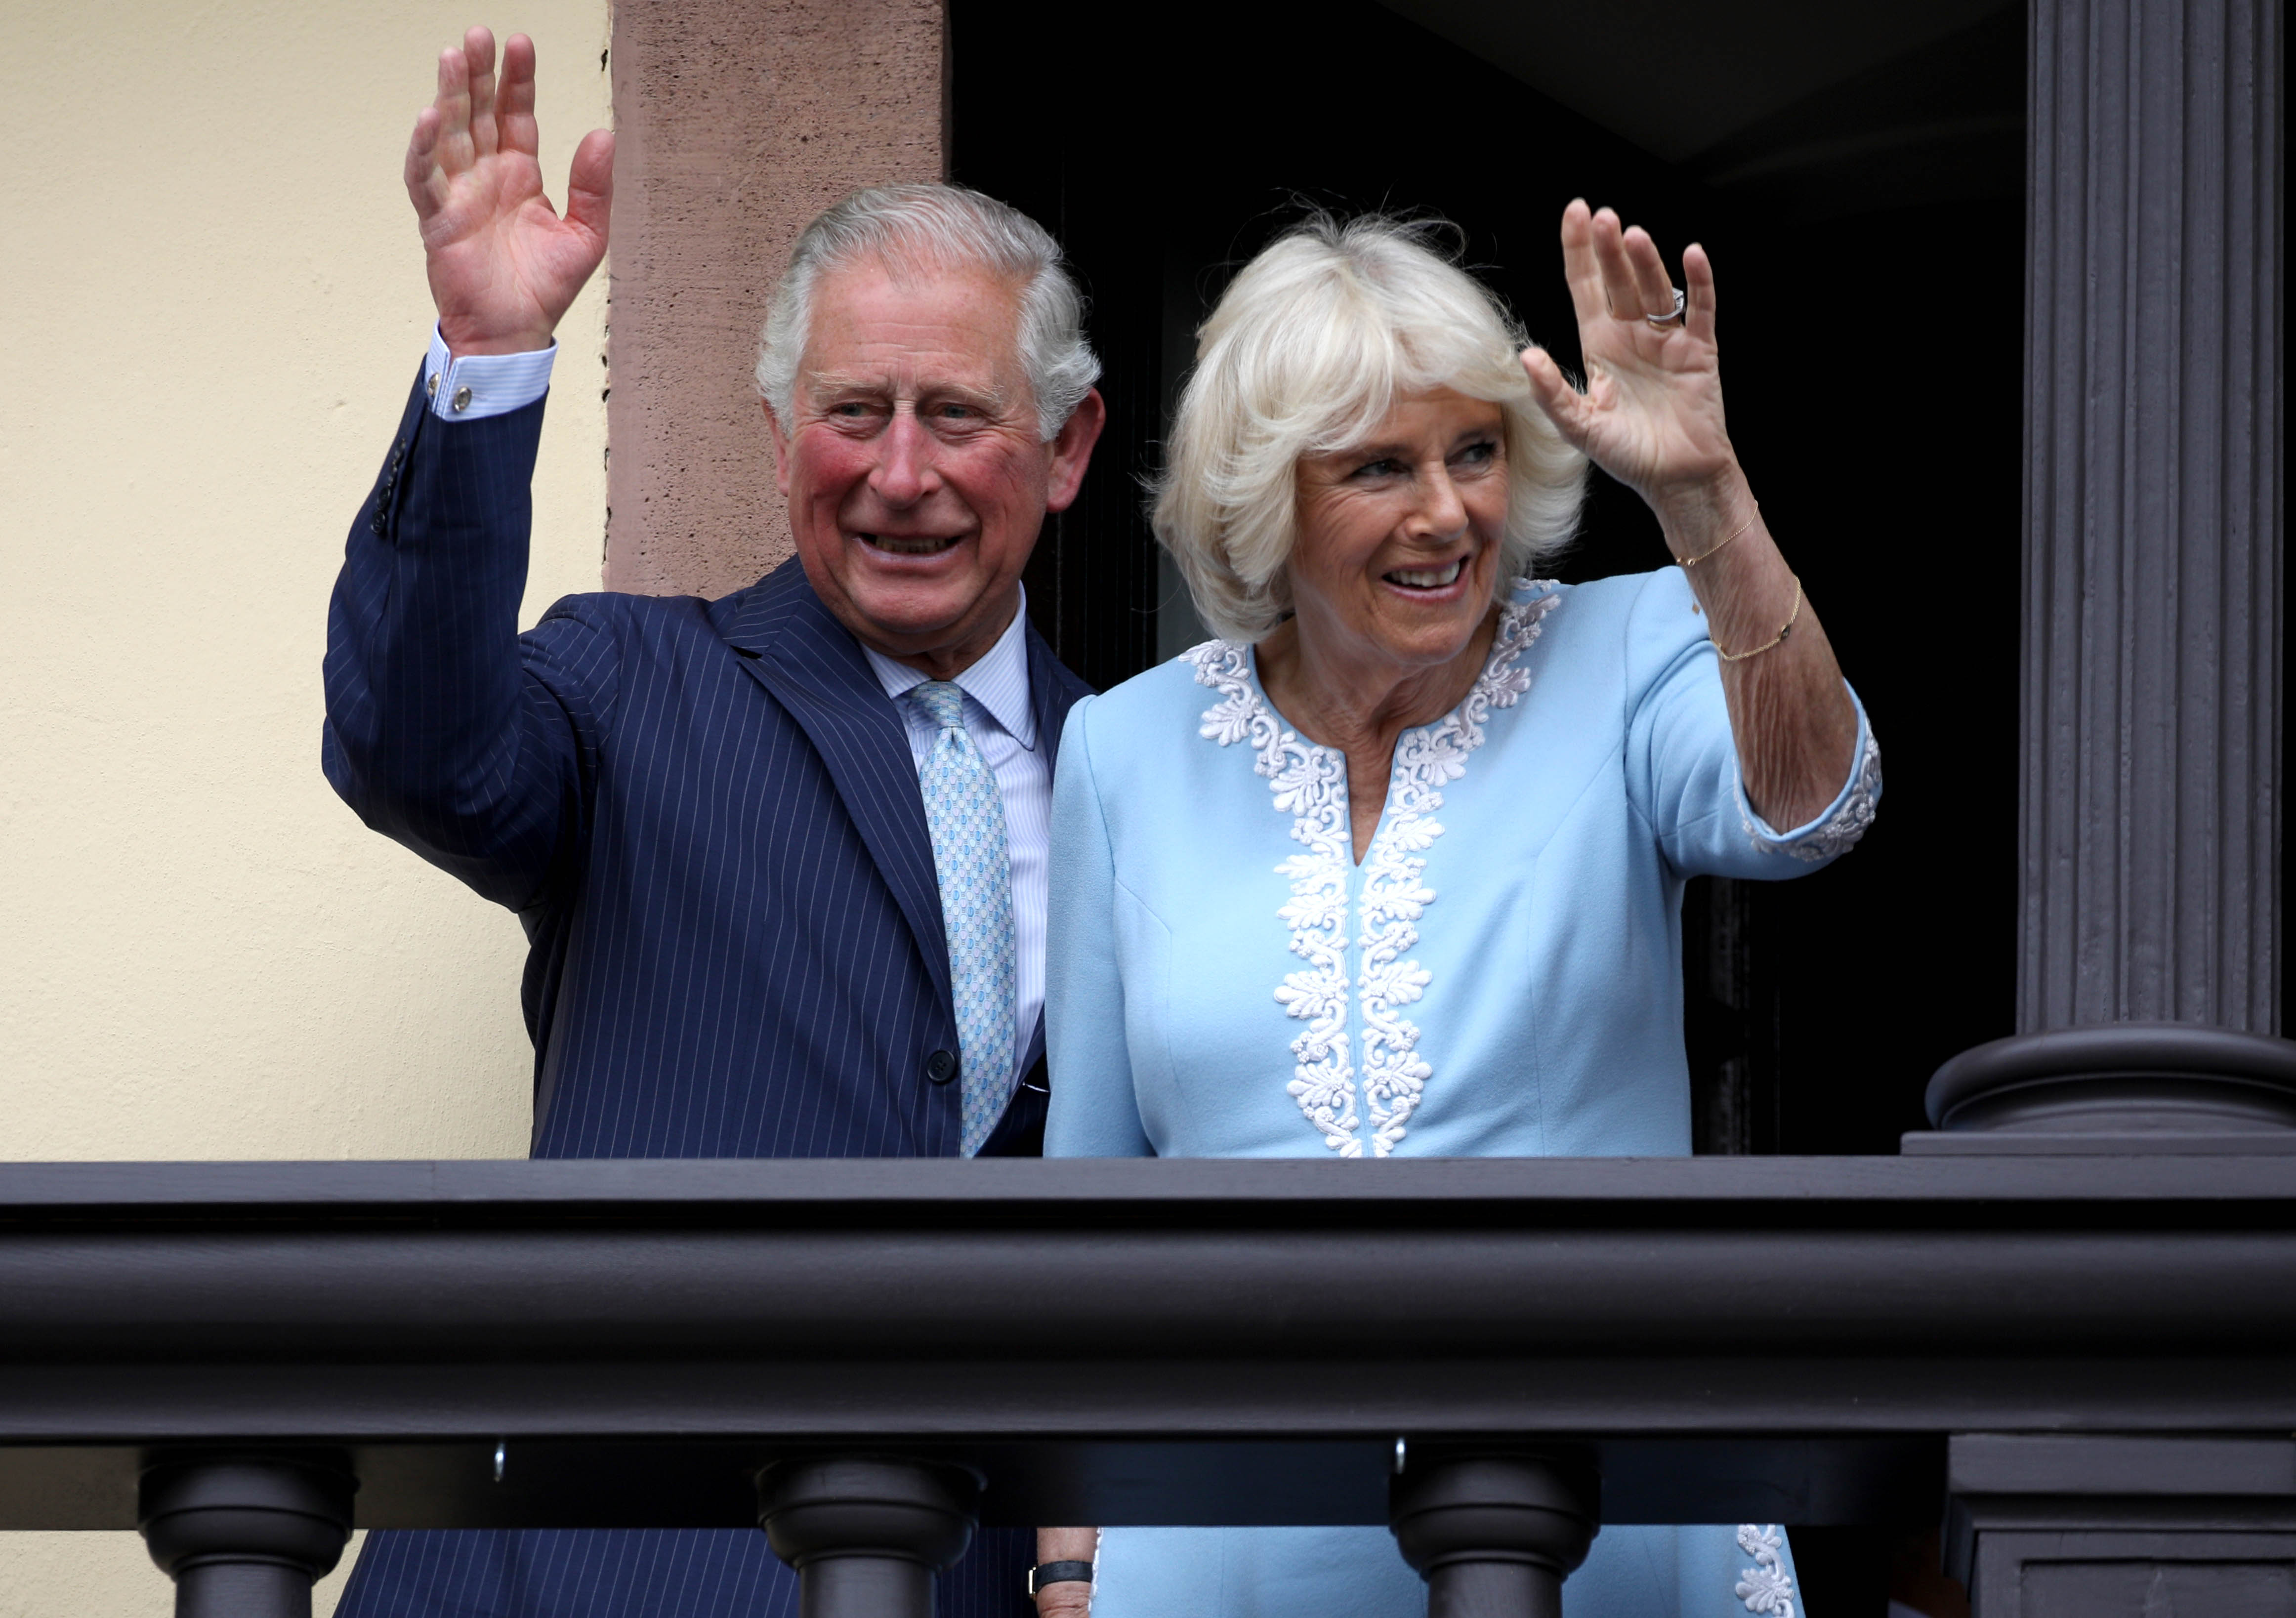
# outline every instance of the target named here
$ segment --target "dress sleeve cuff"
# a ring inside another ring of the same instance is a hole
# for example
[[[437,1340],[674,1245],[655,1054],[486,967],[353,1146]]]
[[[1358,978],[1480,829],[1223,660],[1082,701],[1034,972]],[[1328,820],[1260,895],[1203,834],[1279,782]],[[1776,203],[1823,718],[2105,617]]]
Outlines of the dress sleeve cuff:
[[[1783,854],[1810,864],[1832,860],[1856,844],[1874,820],[1882,783],[1880,751],[1863,704],[1845,682],[1858,718],[1857,743],[1847,780],[1833,803],[1804,825],[1783,833],[1773,828],[1747,803],[1742,779],[1737,789],[1738,808],[1746,831],[1758,852]]]
[[[435,324],[424,366],[424,386],[430,412],[443,421],[465,422],[504,415],[532,403],[546,395],[556,350],[555,341],[544,349],[513,354],[453,357]]]

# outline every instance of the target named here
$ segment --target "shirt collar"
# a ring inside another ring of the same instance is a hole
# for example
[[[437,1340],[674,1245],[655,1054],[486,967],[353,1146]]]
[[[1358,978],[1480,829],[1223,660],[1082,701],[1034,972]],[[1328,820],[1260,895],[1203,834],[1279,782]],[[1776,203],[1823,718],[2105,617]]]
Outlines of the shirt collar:
[[[1020,605],[1005,631],[982,657],[955,677],[955,682],[1023,748],[1035,752],[1037,742],[1034,711],[1029,698],[1026,640],[1027,610],[1025,587],[1020,587]],[[889,697],[898,701],[931,677],[895,661],[864,645],[861,649]]]

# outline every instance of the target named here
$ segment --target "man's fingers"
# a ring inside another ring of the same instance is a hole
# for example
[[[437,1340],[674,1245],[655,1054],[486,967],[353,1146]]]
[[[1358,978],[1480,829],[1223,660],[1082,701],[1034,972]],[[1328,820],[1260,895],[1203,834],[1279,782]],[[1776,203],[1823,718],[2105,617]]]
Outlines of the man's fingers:
[[[1715,343],[1717,309],[1714,278],[1710,261],[1702,245],[1693,243],[1685,250],[1683,261],[1685,289],[1689,299],[1685,324],[1692,335],[1709,344]]]
[[[473,157],[470,131],[471,103],[468,63],[463,49],[451,46],[441,53],[438,70],[438,88],[435,108],[439,119],[439,136],[434,148],[437,164],[450,177],[469,168]]]
[[[499,80],[496,90],[495,114],[499,134],[499,149],[534,157],[538,155],[538,134],[536,119],[535,51],[530,37],[515,33],[504,44]]]
[[[1603,294],[1601,271],[1593,249],[1590,209],[1583,199],[1574,199],[1564,209],[1561,233],[1566,279],[1572,298],[1575,313],[1582,326],[1604,316],[1607,310]]]
[[[595,237],[597,250],[603,252],[607,239],[613,180],[614,136],[604,129],[592,130],[578,144],[571,163],[565,221]]]
[[[405,160],[405,184],[420,219],[428,219],[446,202],[447,181],[437,162],[437,149],[443,123],[438,107],[423,107],[416,118]]]
[[[1631,227],[1624,234],[1622,246],[1640,302],[1639,313],[1653,316],[1671,315],[1674,306],[1674,287],[1654,242],[1641,226]]]
[[[500,145],[495,115],[495,43],[489,29],[475,26],[466,33],[463,52],[468,63],[471,136],[475,153],[481,157],[493,154]]]

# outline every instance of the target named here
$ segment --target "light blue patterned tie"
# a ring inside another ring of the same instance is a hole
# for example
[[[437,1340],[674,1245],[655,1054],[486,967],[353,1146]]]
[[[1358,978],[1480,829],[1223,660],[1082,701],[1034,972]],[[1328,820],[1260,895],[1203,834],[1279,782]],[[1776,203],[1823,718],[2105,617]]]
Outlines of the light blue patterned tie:
[[[1016,949],[1006,828],[998,784],[963,723],[964,693],[954,682],[929,681],[914,687],[910,695],[941,730],[922,766],[921,785],[936,863],[961,1047],[963,1153],[972,1157],[986,1144],[1003,1113],[1013,1084],[1016,1010]]]

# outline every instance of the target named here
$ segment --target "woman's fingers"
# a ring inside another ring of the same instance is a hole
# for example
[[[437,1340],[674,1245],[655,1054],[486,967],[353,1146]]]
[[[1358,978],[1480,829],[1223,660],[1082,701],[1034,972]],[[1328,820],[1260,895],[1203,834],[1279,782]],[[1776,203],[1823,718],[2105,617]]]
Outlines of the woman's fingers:
[[[1685,250],[1683,261],[1685,290],[1688,300],[1685,325],[1692,335],[1705,344],[1715,344],[1717,308],[1714,278],[1710,261],[1702,245],[1693,243]]]
[[[1562,222],[1561,235],[1566,277],[1577,316],[1582,326],[1603,317],[1607,312],[1602,270],[1594,249],[1591,209],[1583,199],[1574,199],[1565,209]]]
[[[1644,229],[1637,226],[1625,231],[1621,245],[1635,284],[1638,313],[1646,316],[1669,316],[1674,308],[1674,287],[1654,242]]]
[[[1619,215],[1605,207],[1596,211],[1592,221],[1593,243],[1601,272],[1606,306],[1611,317],[1621,320],[1637,319],[1646,312],[1633,267],[1628,257]]]
[[[495,115],[495,43],[490,30],[481,26],[468,29],[463,47],[468,67],[471,134],[475,153],[480,157],[491,155],[499,148],[499,136]]]
[[[1520,357],[1529,381],[1534,400],[1570,443],[1583,448],[1589,429],[1592,407],[1584,396],[1578,393],[1550,355],[1541,349],[1534,347],[1524,349]]]

